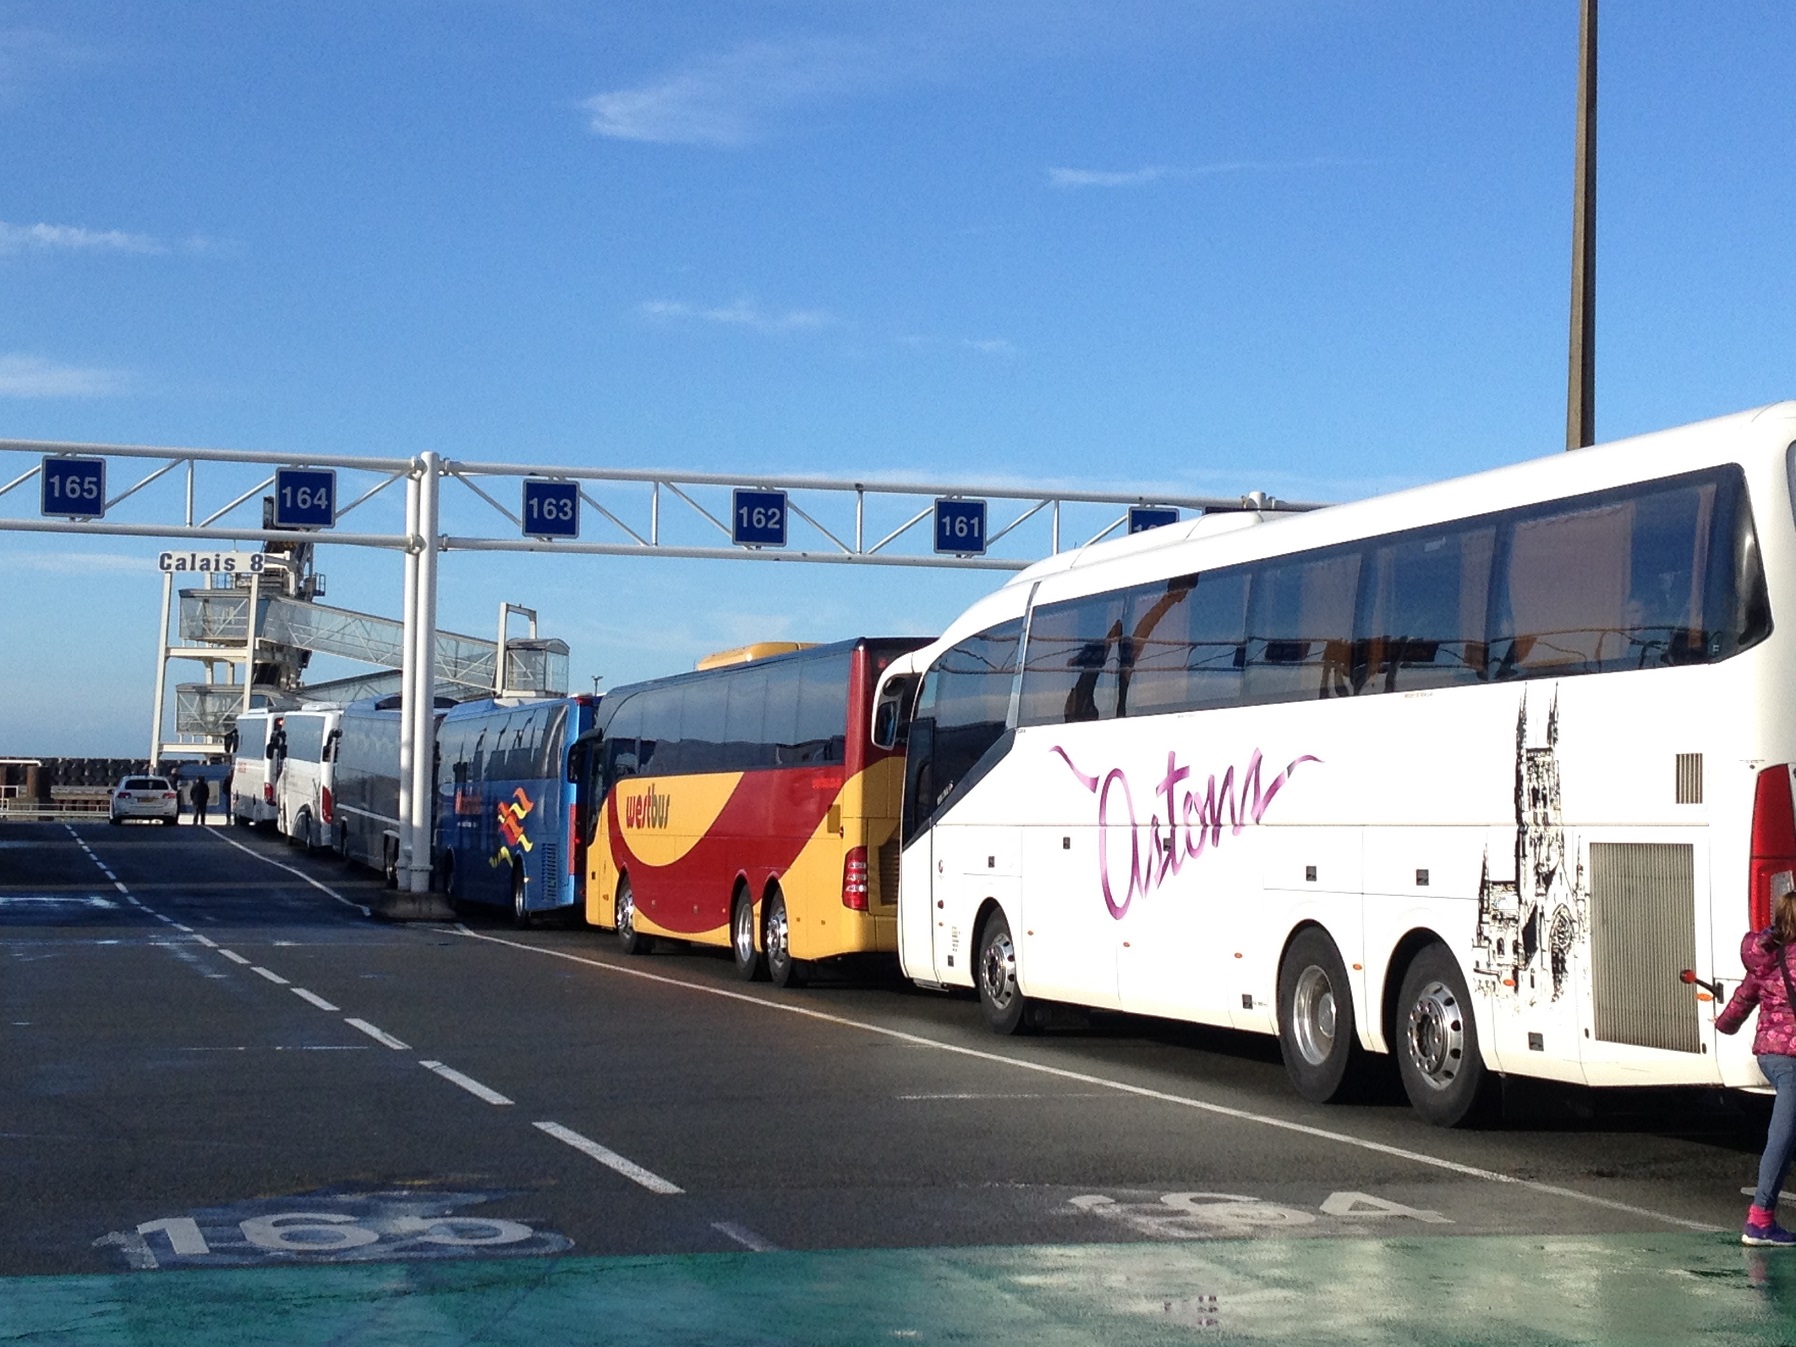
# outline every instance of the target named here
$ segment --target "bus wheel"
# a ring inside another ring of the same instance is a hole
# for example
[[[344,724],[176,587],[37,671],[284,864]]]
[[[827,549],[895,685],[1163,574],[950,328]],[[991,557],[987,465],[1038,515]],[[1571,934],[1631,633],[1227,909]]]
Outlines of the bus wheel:
[[[1489,1096],[1489,1077],[1479,1052],[1472,1009],[1461,971],[1447,948],[1432,944],[1418,954],[1405,974],[1399,1000],[1395,1044],[1402,1081],[1412,1105],[1428,1122],[1451,1128],[1476,1117]]]
[[[1325,1103],[1339,1098],[1344,1092],[1358,1048],[1351,991],[1344,965],[1332,940],[1317,927],[1300,933],[1287,953],[1279,978],[1279,1031],[1282,1058],[1297,1093],[1312,1102]]]
[[[518,930],[528,930],[533,919],[527,907],[527,885],[522,867],[515,863],[512,868],[511,901],[512,925]]]
[[[755,945],[754,906],[748,891],[744,888],[738,891],[732,910],[732,952],[737,973],[744,981],[756,981],[765,974],[765,961]]]
[[[292,822],[291,831],[287,839],[290,844],[299,846],[303,850],[309,851],[311,847],[311,816],[309,810],[302,809]]]
[[[994,911],[985,922],[979,937],[976,971],[979,998],[990,1028],[999,1034],[1029,1033],[1038,1026],[1040,1016],[1034,1013],[1035,1007],[1021,991],[1017,976],[1016,950],[1007,920],[1001,911]]]
[[[808,965],[806,961],[792,957],[790,951],[788,914],[781,890],[776,885],[764,902],[765,917],[764,945],[769,978],[775,985],[784,988],[802,987],[808,979]]]
[[[631,885],[627,876],[619,876],[615,902],[615,923],[620,946],[624,955],[637,955],[651,953],[655,944],[652,938],[638,933],[635,924],[636,913]]]

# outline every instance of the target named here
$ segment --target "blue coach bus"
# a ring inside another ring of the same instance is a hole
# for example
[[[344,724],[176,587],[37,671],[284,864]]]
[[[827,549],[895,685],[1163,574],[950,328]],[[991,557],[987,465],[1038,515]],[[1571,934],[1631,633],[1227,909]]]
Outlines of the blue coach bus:
[[[592,727],[598,699],[590,695],[559,698],[503,698],[464,703],[447,712],[439,725],[435,842],[436,885],[454,903],[507,908],[520,928],[542,913],[578,909],[581,895],[572,827],[577,787],[570,778],[569,751],[577,738]]]

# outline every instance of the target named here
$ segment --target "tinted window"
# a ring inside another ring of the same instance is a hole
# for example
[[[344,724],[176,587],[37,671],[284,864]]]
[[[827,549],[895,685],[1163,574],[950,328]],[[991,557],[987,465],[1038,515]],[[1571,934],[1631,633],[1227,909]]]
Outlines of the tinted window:
[[[783,661],[768,666],[766,672],[768,680],[764,716],[764,731],[769,748],[771,765],[785,766],[797,761],[799,703],[802,674],[799,664],[793,661]]]
[[[1730,654],[1763,623],[1740,599],[1763,591],[1737,469],[1730,474],[1637,487],[1532,509],[1510,517],[1499,562],[1498,609],[1493,630],[1494,675],[1500,677],[1552,676],[1702,662]]]
[[[801,671],[795,733],[797,760],[804,763],[842,763],[845,757],[848,684],[852,655],[846,652],[840,655],[798,661]]]
[[[1044,724],[1109,719],[1119,714],[1120,693],[1133,653],[1126,626],[1126,594],[1113,592],[1040,607],[1031,615],[1019,714],[1019,724]]]
[[[725,748],[728,678],[712,678],[688,683],[683,689],[681,732],[681,744],[676,767],[658,760],[657,771],[710,772],[727,770]]]
[[[1370,553],[1367,600],[1362,619],[1362,662],[1365,690],[1381,692],[1447,686],[1480,681],[1487,673],[1486,613],[1496,526],[1486,525],[1392,539],[1374,547]]]
[[[946,651],[926,673],[921,687],[906,757],[906,789],[904,827],[906,840],[928,822],[954,791],[973,771],[1006,730],[1011,693],[1014,686],[1022,624],[1019,618],[969,638]]]
[[[321,759],[323,740],[323,717],[296,714],[285,717],[287,740],[286,750],[289,758],[316,763]]]
[[[604,746],[604,778],[607,783],[636,774],[639,769],[639,738],[643,722],[642,706],[646,694],[638,693],[618,702],[605,729]]]
[[[750,665],[728,679],[724,737],[726,744],[726,758],[732,770],[743,770],[772,765],[773,755],[764,745],[764,729],[767,717],[769,670]]]
[[[1134,662],[1124,690],[1125,715],[1141,715],[1176,710],[1233,705],[1241,699],[1249,573],[1239,570],[1180,577],[1161,585],[1138,588],[1130,592],[1127,619]]]
[[[1271,702],[1351,694],[1353,689],[1352,632],[1360,556],[1356,551],[1340,550],[1265,563],[1255,568],[1246,660],[1245,695],[1249,702]]]

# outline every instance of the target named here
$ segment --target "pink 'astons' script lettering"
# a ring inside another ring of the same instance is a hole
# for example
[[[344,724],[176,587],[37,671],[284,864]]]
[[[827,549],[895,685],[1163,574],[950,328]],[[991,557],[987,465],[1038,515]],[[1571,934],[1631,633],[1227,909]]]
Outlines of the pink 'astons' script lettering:
[[[1154,811],[1143,824],[1136,811],[1134,794],[1127,773],[1115,767],[1099,776],[1084,773],[1061,746],[1052,748],[1086,790],[1097,796],[1098,862],[1103,896],[1113,918],[1122,920],[1135,898],[1151,893],[1180,872],[1186,861],[1199,859],[1207,848],[1220,845],[1225,824],[1233,836],[1259,821],[1299,765],[1322,760],[1310,754],[1297,757],[1264,786],[1261,779],[1262,754],[1257,748],[1237,781],[1235,768],[1230,765],[1220,780],[1212,773],[1200,795],[1188,766],[1179,765],[1176,751],[1168,751],[1166,772],[1152,793],[1163,801],[1164,815]]]

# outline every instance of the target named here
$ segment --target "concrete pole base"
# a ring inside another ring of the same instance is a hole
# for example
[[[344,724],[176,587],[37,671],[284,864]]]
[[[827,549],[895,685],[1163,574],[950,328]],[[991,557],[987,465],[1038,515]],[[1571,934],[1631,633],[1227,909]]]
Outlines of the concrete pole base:
[[[390,890],[371,906],[373,917],[389,921],[429,921],[448,922],[458,919],[448,900],[443,894],[427,892],[412,893]]]

